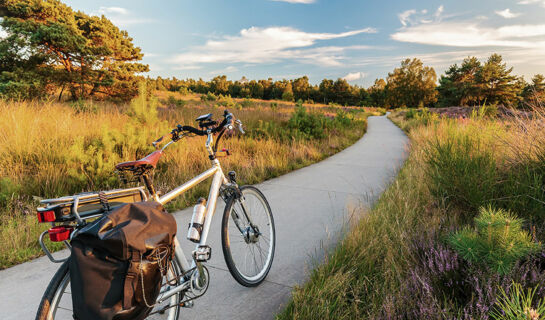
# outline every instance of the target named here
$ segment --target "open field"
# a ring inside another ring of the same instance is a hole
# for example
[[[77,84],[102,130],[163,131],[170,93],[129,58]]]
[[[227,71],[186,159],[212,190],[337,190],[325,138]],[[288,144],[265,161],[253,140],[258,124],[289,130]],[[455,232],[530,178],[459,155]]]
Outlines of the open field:
[[[396,180],[382,196],[375,207],[356,225],[323,264],[314,270],[308,283],[294,290],[292,300],[277,319],[475,319],[502,318],[504,313],[512,312],[517,319],[530,319],[530,312],[540,320],[544,315],[539,307],[545,297],[545,254],[541,244],[545,239],[545,153],[544,114],[538,110],[533,119],[519,118],[499,120],[482,112],[467,119],[449,119],[425,112],[406,117],[394,113],[392,117],[398,125],[408,131],[411,139],[411,154]],[[522,303],[529,296],[529,303]],[[526,290],[533,290],[530,296]]]
[[[169,131],[177,124],[193,124],[198,115],[213,112],[217,118],[222,114],[224,107],[193,101],[185,102],[183,106],[165,104],[163,97],[144,99],[139,97],[129,105],[116,106],[104,103],[82,102],[63,104],[48,102],[20,102],[0,101],[0,179],[0,239],[4,244],[0,252],[0,269],[42,255],[36,238],[46,226],[38,224],[34,213],[38,198],[53,197],[85,191],[122,187],[113,169],[116,163],[141,158],[153,150],[149,143]],[[241,182],[253,184],[320,160],[348,146],[358,140],[365,133],[367,112],[362,109],[347,111],[337,108],[329,108],[325,111],[314,107],[308,112],[301,110],[294,116],[295,107],[288,105],[273,107],[251,101],[243,108],[229,108],[245,125],[247,135],[226,140],[222,146],[232,151],[232,156],[220,159],[225,171],[236,170]],[[182,140],[167,150],[155,173],[156,187],[163,192],[205,170],[209,166],[203,138],[194,137]],[[206,184],[202,184],[174,203],[170,209],[187,206],[208,190]]]

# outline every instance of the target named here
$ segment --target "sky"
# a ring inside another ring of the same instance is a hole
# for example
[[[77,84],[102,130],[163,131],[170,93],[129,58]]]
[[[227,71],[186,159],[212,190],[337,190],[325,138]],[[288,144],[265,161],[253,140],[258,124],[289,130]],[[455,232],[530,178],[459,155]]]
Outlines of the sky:
[[[384,78],[406,58],[420,58],[426,65],[434,67],[439,77],[450,65],[461,62],[465,57],[476,56],[483,62],[491,53],[500,53],[518,76],[522,74],[528,82],[535,73],[545,73],[545,0],[453,0],[383,1],[351,0],[171,0],[152,1],[130,0],[64,0],[71,8],[95,15],[104,15],[129,34],[144,54],[143,62],[149,65],[151,76],[203,79],[208,80],[217,75],[227,75],[228,79],[237,80],[244,76],[250,79],[292,79],[306,75],[314,85],[325,78],[331,79],[344,78],[351,83],[368,87],[378,78]]]

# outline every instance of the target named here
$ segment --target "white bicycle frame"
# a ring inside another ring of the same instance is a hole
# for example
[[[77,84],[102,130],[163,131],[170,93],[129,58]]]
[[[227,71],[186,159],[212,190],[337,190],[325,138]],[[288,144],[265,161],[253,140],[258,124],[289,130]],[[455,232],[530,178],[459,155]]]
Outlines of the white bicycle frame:
[[[205,218],[201,235],[200,241],[196,246],[196,251],[200,247],[205,246],[212,219],[215,212],[217,202],[220,192],[222,186],[229,183],[223,172],[219,162],[215,157],[213,157],[212,163],[212,167],[189,181],[160,197],[156,195],[155,200],[162,204],[166,204],[177,197],[206,179],[213,177],[207,202],[205,212]],[[187,280],[163,293],[162,292],[156,303],[161,303],[170,298],[170,307],[179,303],[176,298],[176,294],[188,288],[191,280]],[[180,265],[182,274],[196,267],[195,259],[190,265],[180,245],[179,241],[176,236],[174,240],[175,250],[175,258]],[[210,131],[208,131],[208,135],[206,143],[206,148],[210,156],[214,156],[212,147],[213,139]],[[170,312],[168,319],[174,319],[174,312]],[[163,150],[173,142],[171,141],[163,147]]]

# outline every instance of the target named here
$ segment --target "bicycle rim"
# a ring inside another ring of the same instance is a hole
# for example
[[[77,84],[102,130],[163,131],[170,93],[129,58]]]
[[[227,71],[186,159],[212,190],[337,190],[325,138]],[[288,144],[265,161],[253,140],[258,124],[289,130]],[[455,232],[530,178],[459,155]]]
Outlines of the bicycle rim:
[[[225,234],[226,259],[231,271],[235,271],[235,279],[244,285],[249,285],[259,284],[266,276],[271,266],[274,255],[275,241],[275,236],[274,223],[271,210],[266,200],[259,190],[252,187],[242,187],[246,211],[245,215],[241,204],[238,199],[233,201],[229,209],[227,220],[227,225],[224,229]],[[248,234],[252,233],[252,229],[246,215],[247,214],[253,225],[258,227],[259,231],[259,235],[252,240],[248,240]],[[242,279],[237,279],[237,273],[240,278]]]

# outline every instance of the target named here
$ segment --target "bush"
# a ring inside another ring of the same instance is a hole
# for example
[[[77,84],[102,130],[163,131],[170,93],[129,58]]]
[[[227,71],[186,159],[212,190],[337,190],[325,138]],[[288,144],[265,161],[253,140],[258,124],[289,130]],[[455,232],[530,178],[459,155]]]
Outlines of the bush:
[[[229,95],[224,95],[226,96],[220,95],[218,99],[218,106],[222,106],[228,108],[235,108],[237,105],[236,101]]]
[[[177,91],[183,96],[184,96],[188,95],[192,93],[190,89],[186,87],[182,87]]]
[[[201,101],[215,101],[219,98],[217,96],[210,92],[209,92],[205,95],[201,95]]]
[[[167,105],[171,107],[175,107],[180,108],[185,106],[187,102],[181,99],[178,99],[173,96],[169,96],[167,101],[166,102]]]
[[[288,127],[291,129],[303,134],[304,137],[308,139],[321,139],[326,136],[325,131],[327,119],[326,117],[320,114],[312,113],[307,113],[306,108],[300,105],[292,115],[288,122]]]
[[[522,258],[539,250],[540,245],[534,242],[529,234],[521,229],[522,221],[509,212],[499,209],[494,210],[490,207],[486,208],[481,208],[479,216],[475,219],[476,231],[468,227],[458,232],[451,235],[448,239],[449,244],[465,259],[476,264],[485,264],[491,269],[500,274],[505,274],[509,272],[514,265]]]

